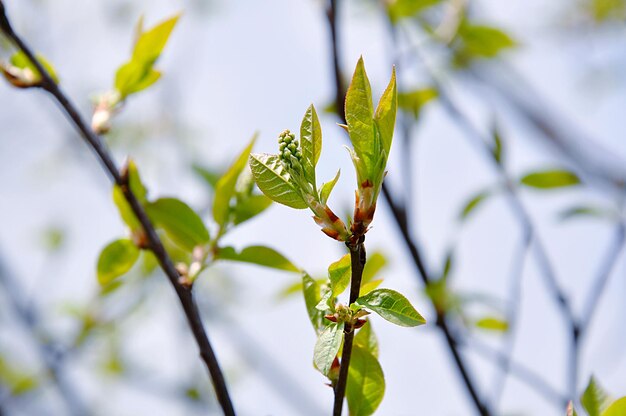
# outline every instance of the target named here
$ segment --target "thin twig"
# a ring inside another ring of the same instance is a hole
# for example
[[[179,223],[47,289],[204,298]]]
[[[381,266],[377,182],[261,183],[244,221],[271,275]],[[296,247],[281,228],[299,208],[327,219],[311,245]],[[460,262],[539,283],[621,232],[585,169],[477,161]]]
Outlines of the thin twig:
[[[338,380],[335,386],[334,393],[334,399],[333,416],[341,416],[344,398],[348,380],[349,368],[352,350],[354,335],[354,329],[350,323],[346,322],[344,328],[344,340]],[[355,244],[346,243],[350,251],[351,265],[351,277],[349,303],[350,306],[356,301],[359,296],[363,272],[366,261],[366,253],[364,243],[364,236]]]
[[[95,134],[82,118],[77,109],[53,80],[50,75],[33,53],[28,45],[14,32],[5,13],[4,6],[0,1],[0,29],[30,60],[42,77],[42,88],[53,96],[85,140],[97,155],[105,170],[115,184],[121,188],[124,196],[145,231],[148,242],[149,248],[154,254],[163,270],[174,288],[200,351],[200,355],[206,365],[211,377],[217,398],[225,415],[234,415],[235,413],[223,374],[209,340],[191,290],[178,282],[179,275],[171,259],[167,253],[156,231],[142,206],[120,173],[109,150],[99,136]]]
[[[384,182],[382,187],[383,195],[391,210],[394,219],[402,235],[403,240],[408,249],[415,266],[424,284],[428,285],[432,280],[427,271],[419,250],[414,242],[409,230],[406,209],[395,201],[387,186]],[[346,89],[344,85],[339,59],[339,50],[337,7],[337,0],[330,0],[326,11],[331,37],[331,41],[335,90],[335,101],[337,113],[342,121],[345,122],[344,102]],[[478,413],[482,416],[492,415],[490,411],[480,398],[476,387],[470,376],[465,363],[458,349],[456,341],[452,335],[444,316],[437,316],[437,326],[443,333],[448,347],[466,388]]]

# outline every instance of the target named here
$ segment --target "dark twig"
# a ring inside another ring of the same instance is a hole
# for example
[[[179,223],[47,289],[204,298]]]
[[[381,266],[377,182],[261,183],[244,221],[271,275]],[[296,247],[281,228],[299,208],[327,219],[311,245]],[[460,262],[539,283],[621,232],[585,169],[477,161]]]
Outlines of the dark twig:
[[[427,271],[418,247],[414,242],[409,230],[406,209],[395,201],[387,186],[384,182],[382,188],[384,198],[389,206],[395,221],[402,235],[403,240],[408,249],[415,266],[424,284],[428,285],[432,280]],[[339,60],[339,44],[337,22],[337,0],[329,0],[328,7],[326,12],[330,29],[335,87],[335,100],[337,113],[342,121],[345,122],[344,102],[346,89],[344,86],[342,73]],[[437,327],[441,329],[449,349],[466,388],[479,415],[486,416],[491,414],[488,408],[483,404],[476,387],[468,372],[467,367],[460,353],[456,342],[449,329],[444,316],[437,316]]]
[[[333,416],[341,416],[343,404],[347,383],[354,336],[354,329],[351,324],[346,322],[344,328],[344,340],[338,380],[335,386],[334,393],[334,399]],[[353,304],[359,296],[363,271],[366,261],[366,254],[364,244],[364,237],[362,236],[356,244],[347,243],[350,252],[351,264],[351,281],[350,288],[349,305]]]
[[[191,330],[198,345],[201,356],[211,376],[216,395],[225,415],[235,415],[234,409],[228,391],[224,377],[203,325],[192,291],[178,282],[179,275],[171,259],[167,253],[156,231],[142,206],[120,173],[109,150],[99,136],[95,134],[82,118],[77,109],[57,85],[43,66],[24,42],[14,31],[9,22],[3,6],[0,1],[0,29],[30,60],[42,77],[41,87],[53,96],[87,143],[97,155],[104,168],[115,184],[121,188],[124,196],[145,231],[149,248],[154,254],[177,294]]]

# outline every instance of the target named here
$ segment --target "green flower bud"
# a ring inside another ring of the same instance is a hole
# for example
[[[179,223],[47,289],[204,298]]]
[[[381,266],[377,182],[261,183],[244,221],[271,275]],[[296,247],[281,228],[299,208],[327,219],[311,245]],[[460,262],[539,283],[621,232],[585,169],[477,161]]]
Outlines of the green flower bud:
[[[302,158],[302,153],[300,149],[298,140],[296,140],[295,135],[288,130],[284,130],[279,136],[278,143],[279,141],[279,157],[285,166],[297,170],[301,170],[302,168],[300,162]]]

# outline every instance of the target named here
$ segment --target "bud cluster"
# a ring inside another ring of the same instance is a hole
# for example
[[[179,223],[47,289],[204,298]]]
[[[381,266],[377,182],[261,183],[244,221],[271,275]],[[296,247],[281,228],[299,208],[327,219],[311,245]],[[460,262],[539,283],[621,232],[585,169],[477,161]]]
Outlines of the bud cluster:
[[[302,154],[300,149],[299,144],[295,137],[295,135],[288,130],[284,130],[279,136],[278,142],[279,144],[279,157],[284,164],[288,167],[294,168],[299,165],[302,158]]]

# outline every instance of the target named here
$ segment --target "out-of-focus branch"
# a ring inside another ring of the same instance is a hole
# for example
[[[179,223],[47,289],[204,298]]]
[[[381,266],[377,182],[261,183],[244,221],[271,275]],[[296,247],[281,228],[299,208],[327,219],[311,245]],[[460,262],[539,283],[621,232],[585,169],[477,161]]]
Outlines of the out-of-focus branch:
[[[428,285],[432,280],[427,271],[420,252],[410,233],[407,218],[406,207],[398,204],[394,199],[387,186],[383,183],[382,191],[385,199],[390,208],[393,217],[420,277],[424,285]],[[458,349],[457,343],[448,326],[445,315],[438,313],[436,322],[437,326],[443,333],[448,347],[467,391],[478,413],[482,416],[487,416],[492,414],[480,397],[476,385],[470,376],[465,362]],[[343,106],[346,89],[343,82],[343,77],[339,59],[338,18],[337,19],[338,5],[336,0],[329,0],[326,14],[327,14],[331,38],[332,57],[335,86],[335,97],[337,112],[341,120],[345,123],[345,114]]]
[[[62,399],[68,413],[77,416],[83,416],[88,414],[80,398],[78,389],[67,381],[62,364],[62,352],[58,347],[40,336],[40,315],[33,304],[26,301],[23,292],[3,258],[0,256],[0,284],[3,288],[8,302],[19,321],[32,339],[38,354],[54,386]]]
[[[97,155],[105,170],[115,184],[121,188],[124,196],[145,231],[149,248],[158,260],[161,267],[175,290],[199,349],[202,358],[210,374],[217,397],[225,415],[234,415],[235,413],[226,384],[224,377],[204,327],[191,289],[179,283],[179,275],[171,259],[167,253],[157,233],[143,207],[118,169],[109,150],[99,136],[95,134],[82,118],[76,107],[59,87],[41,63],[35,56],[30,48],[14,31],[6,15],[4,6],[0,0],[0,29],[15,46],[24,53],[41,75],[42,79],[41,88],[53,96],[87,143]]]

